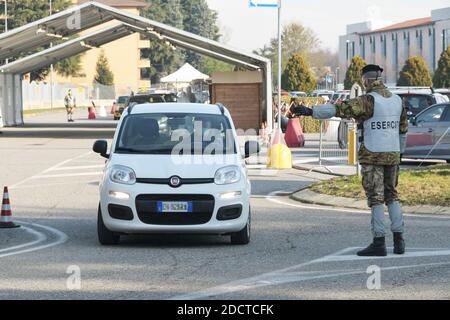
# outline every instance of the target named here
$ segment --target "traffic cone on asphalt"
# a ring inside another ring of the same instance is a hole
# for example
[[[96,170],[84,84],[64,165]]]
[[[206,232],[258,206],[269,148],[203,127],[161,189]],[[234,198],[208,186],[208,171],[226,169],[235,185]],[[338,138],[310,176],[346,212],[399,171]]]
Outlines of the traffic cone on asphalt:
[[[0,228],[16,228],[20,227],[19,225],[15,224],[12,220],[12,213],[10,204],[8,188],[5,185],[4,190],[4,192],[1,210],[0,223]]]

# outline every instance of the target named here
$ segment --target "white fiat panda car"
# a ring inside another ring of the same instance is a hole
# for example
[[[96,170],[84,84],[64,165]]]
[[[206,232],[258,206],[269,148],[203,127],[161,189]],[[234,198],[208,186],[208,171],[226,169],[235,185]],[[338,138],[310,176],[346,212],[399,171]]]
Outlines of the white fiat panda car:
[[[98,213],[98,234],[99,242],[104,245],[118,244],[121,235],[134,234],[207,234],[230,235],[232,244],[247,244],[250,240],[250,204],[251,186],[247,175],[244,158],[259,152],[259,144],[255,141],[248,141],[245,145],[245,155],[241,154],[234,125],[229,112],[223,105],[167,103],[163,104],[144,104],[127,107],[119,122],[111,147],[103,140],[96,141],[93,150],[107,159],[103,177],[100,183],[100,201]]]

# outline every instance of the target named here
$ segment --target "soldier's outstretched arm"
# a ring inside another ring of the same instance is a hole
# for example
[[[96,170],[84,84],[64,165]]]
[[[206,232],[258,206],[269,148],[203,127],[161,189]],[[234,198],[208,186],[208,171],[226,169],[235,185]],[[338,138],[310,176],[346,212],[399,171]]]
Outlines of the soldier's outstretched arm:
[[[317,105],[311,109],[304,106],[296,106],[290,109],[291,113],[297,116],[311,116],[316,119],[328,119],[334,117],[346,118],[347,119],[353,118],[357,120],[367,120],[373,116],[373,111],[374,99],[370,96],[361,96],[354,99],[334,104]]]

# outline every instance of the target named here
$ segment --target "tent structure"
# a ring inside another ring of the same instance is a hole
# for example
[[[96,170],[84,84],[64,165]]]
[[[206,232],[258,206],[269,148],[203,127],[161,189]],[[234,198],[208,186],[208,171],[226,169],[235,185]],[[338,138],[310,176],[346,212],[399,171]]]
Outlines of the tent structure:
[[[161,79],[162,84],[163,83],[182,84],[190,83],[195,80],[205,80],[209,78],[209,76],[200,72],[191,65],[189,63],[185,63],[182,67],[173,73]]]
[[[116,40],[136,32],[140,33],[156,41],[164,41],[174,46],[192,51],[251,70],[258,70],[262,72],[264,81],[263,102],[268,124],[272,125],[272,102],[271,63],[269,59],[233,48],[212,40],[136,15],[131,14],[94,1],[90,1],[7,32],[0,35],[0,60],[9,59],[10,63],[0,66],[0,114],[4,125],[11,126],[23,124],[22,87],[22,76],[29,72]],[[83,36],[70,40],[68,39],[83,31],[99,26],[112,21],[118,22],[99,30],[93,31]],[[49,48],[49,45],[57,39],[67,41]]]

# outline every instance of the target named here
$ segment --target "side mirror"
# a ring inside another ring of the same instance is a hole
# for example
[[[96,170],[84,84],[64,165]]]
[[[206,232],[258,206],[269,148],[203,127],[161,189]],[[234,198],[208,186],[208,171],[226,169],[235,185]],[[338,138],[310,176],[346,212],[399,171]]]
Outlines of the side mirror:
[[[410,118],[410,123],[415,126],[417,125],[417,118],[413,116],[413,117]]]
[[[258,154],[260,151],[260,146],[258,142],[256,141],[247,141],[245,144],[245,157],[246,159],[253,155]]]
[[[107,153],[108,145],[107,141],[103,140],[98,140],[94,143],[93,148],[93,150],[94,152],[99,154],[103,157],[105,158],[109,158],[109,156]]]

